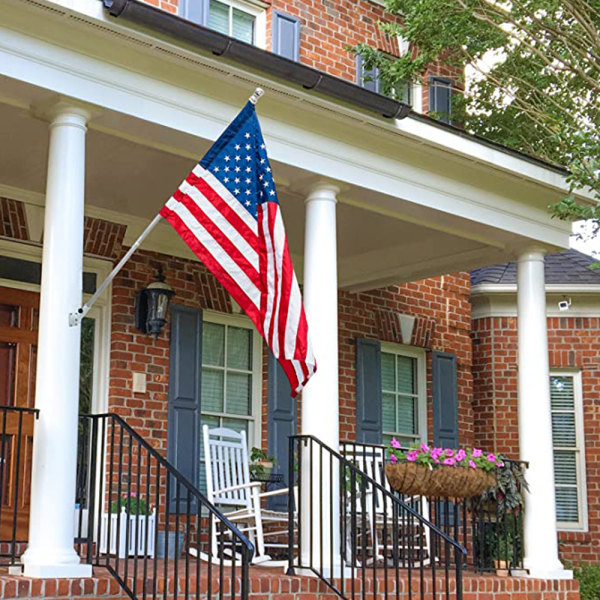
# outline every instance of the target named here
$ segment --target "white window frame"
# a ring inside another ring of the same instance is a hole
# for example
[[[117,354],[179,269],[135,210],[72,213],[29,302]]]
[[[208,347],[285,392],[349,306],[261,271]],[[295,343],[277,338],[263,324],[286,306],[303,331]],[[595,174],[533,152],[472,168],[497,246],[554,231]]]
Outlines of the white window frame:
[[[569,369],[550,369],[550,381],[554,376],[561,377],[569,376],[573,378],[574,404],[576,443],[576,457],[577,497],[579,518],[579,522],[562,522],[557,520],[557,529],[560,531],[588,531],[587,491],[585,461],[585,443],[583,421],[583,410],[582,377],[581,371]],[[554,445],[553,443],[553,460],[554,458]]]
[[[266,49],[266,9],[268,5],[258,2],[246,2],[239,0],[217,0],[220,2],[234,8],[253,16],[255,20],[254,25],[254,30],[253,34],[254,38],[252,44],[262,49]],[[229,25],[231,31],[231,10],[230,12]]]
[[[250,319],[244,315],[222,313],[209,310],[203,310],[203,323],[207,322],[229,326],[240,327],[251,330],[252,336],[252,386],[251,395],[252,415],[249,416],[219,412],[203,411],[201,402],[200,411],[200,419],[204,415],[225,418],[232,418],[246,420],[250,423],[248,429],[248,441],[249,450],[252,446],[261,447],[262,429],[262,339]]]
[[[381,342],[381,352],[413,358],[417,360],[417,400],[418,438],[417,442],[427,442],[428,438],[427,403],[427,381],[426,358],[426,350],[413,346],[398,344],[387,342]],[[385,436],[395,432],[386,432],[382,431]]]

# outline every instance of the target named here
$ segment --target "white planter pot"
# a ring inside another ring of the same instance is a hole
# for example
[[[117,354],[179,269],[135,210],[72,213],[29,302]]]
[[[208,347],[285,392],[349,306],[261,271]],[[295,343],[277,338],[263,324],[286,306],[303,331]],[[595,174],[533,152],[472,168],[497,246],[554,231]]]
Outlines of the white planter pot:
[[[120,559],[129,556],[146,556],[154,557],[154,552],[156,517],[154,508],[150,515],[128,515],[123,507],[120,513],[103,514],[102,519],[100,537],[100,553],[105,554],[118,555]],[[110,518],[110,540],[108,540],[109,534],[109,516]],[[146,533],[148,537],[147,549],[146,546]]]

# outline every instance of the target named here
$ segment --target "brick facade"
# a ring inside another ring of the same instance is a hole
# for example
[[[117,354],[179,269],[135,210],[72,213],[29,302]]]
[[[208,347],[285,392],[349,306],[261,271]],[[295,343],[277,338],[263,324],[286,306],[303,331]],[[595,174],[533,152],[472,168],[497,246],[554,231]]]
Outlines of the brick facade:
[[[566,317],[550,317],[548,321],[548,332],[550,368],[568,368],[581,370],[584,419],[584,436],[587,489],[588,532],[559,531],[559,546],[561,558],[568,563],[597,562],[600,551],[600,415],[598,411],[598,394],[600,387],[600,318]],[[517,325],[515,317],[487,317],[473,320],[473,400],[475,435],[475,442],[512,456],[518,456],[517,379]]]
[[[397,18],[389,14],[381,4],[368,0],[319,0],[315,2],[306,2],[306,0],[266,0],[268,7],[266,11],[266,50],[272,50],[272,19],[273,11],[281,12],[299,19],[301,29],[299,62],[332,75],[355,83],[357,79],[357,69],[356,56],[347,49],[361,43],[365,43],[392,56],[399,56],[399,46],[397,40],[381,32],[378,26],[379,22],[390,23]],[[427,84],[429,76],[434,75],[450,78],[458,88],[462,87],[461,71],[435,62],[423,75],[422,101],[423,111],[427,112],[429,97]],[[177,13],[180,0],[144,0],[149,3],[171,13]]]

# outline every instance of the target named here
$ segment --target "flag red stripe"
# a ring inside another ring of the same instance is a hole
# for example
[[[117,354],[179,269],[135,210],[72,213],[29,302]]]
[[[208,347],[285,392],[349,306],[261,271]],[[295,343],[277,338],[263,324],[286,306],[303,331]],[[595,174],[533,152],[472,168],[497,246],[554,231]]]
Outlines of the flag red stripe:
[[[190,248],[201,260],[209,270],[222,284],[253,322],[261,335],[263,330],[259,312],[245,290],[240,287],[214,257],[187,227],[176,213],[163,206],[160,213],[175,229]]]
[[[248,260],[235,244],[223,231],[198,205],[193,199],[178,189],[174,194],[173,197],[187,208],[190,212],[223,248],[254,284],[258,289],[262,284],[259,275],[256,269]]]

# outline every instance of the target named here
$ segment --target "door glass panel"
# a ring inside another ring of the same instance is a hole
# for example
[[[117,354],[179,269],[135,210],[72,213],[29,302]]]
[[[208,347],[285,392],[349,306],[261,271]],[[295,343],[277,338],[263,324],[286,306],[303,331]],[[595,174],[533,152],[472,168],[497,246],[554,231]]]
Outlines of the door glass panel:
[[[7,406],[13,405],[14,401],[15,371],[15,367],[17,344],[5,342],[0,342],[0,404]]]
[[[79,393],[79,412],[83,414],[89,414],[92,409],[93,378],[95,335],[95,319],[86,317],[82,319],[81,328],[81,347],[80,370]]]
[[[0,326],[5,327],[19,327],[20,307],[13,305],[7,304],[0,304]]]

